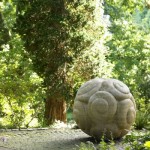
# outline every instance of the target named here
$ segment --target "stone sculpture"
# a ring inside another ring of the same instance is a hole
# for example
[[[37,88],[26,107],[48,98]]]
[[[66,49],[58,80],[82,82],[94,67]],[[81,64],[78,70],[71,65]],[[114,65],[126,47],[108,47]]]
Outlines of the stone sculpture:
[[[87,82],[80,87],[77,93],[74,104],[73,112],[74,118],[77,124],[81,130],[87,134],[96,138],[96,139],[100,139],[103,135],[105,139],[110,139],[114,138],[115,139],[120,138],[127,134],[131,127],[135,119],[136,113],[136,107],[134,99],[129,89],[125,84],[118,80],[114,79],[108,79],[96,78]]]

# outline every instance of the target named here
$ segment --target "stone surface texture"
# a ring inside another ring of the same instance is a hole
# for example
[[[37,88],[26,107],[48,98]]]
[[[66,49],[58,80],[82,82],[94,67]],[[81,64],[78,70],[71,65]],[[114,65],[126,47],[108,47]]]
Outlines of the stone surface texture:
[[[0,150],[78,150],[80,149],[76,146],[79,146],[81,142],[85,143],[85,145],[87,141],[89,141],[93,142],[96,147],[99,143],[98,143],[92,138],[86,134],[81,131],[80,129],[75,129],[63,128],[61,129],[54,129],[38,130],[32,129],[34,130],[27,130],[15,131],[17,130],[9,131],[0,131]],[[124,150],[124,146],[121,141],[116,141],[115,144],[116,150]],[[3,139],[5,138],[6,140],[4,141]]]
[[[110,139],[114,138],[115,139],[120,138],[127,134],[135,120],[136,114],[136,106],[135,101],[128,87],[122,82],[118,80],[114,79],[108,79],[96,78],[87,82],[80,87],[78,91],[75,99],[73,112],[74,118],[80,129],[87,134],[96,138],[96,139],[100,139],[103,135],[106,139]]]

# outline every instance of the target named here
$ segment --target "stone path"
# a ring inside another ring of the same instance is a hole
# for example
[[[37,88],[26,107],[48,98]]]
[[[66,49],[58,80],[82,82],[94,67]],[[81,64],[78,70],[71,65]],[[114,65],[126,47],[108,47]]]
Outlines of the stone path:
[[[0,150],[72,150],[76,148],[82,142],[92,141],[93,139],[87,135],[83,133],[80,129],[69,129],[63,128],[65,129],[49,129],[43,130],[45,129],[31,130],[31,129],[27,131],[28,130],[18,131],[8,131],[10,132],[2,131],[0,133]],[[117,150],[122,150],[124,149],[117,145]]]

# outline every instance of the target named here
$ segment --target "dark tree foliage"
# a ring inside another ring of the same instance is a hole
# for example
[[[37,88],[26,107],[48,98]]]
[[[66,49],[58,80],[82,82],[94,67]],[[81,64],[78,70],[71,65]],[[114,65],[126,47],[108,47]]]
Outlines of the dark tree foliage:
[[[0,50],[2,50],[1,46],[4,44],[5,44],[10,40],[9,33],[8,29],[5,27],[4,21],[1,11],[0,13]]]
[[[90,44],[90,41],[84,39],[82,33],[79,33],[79,28],[84,26],[86,20],[83,18],[82,14],[72,14],[66,9],[65,2],[61,0],[54,1],[50,0],[44,0],[46,1],[39,0],[35,1],[30,2],[29,6],[23,15],[18,15],[17,26],[18,31],[22,36],[25,42],[26,49],[31,55],[35,68],[36,72],[45,79],[45,85],[50,87],[57,85],[57,87],[55,90],[60,88],[64,89],[65,87],[61,88],[63,87],[65,82],[65,71],[68,64],[72,63],[75,58],[79,55],[80,51]],[[79,5],[78,3],[69,3],[75,7]]]
[[[16,25],[17,31],[22,37],[25,42],[25,47],[31,56],[34,66],[35,71],[44,79],[44,86],[47,91],[47,96],[45,109],[46,113],[46,118],[50,120],[49,123],[51,123],[56,119],[62,119],[55,117],[51,114],[60,110],[66,111],[60,108],[56,109],[56,111],[51,109],[50,107],[56,108],[59,104],[65,106],[65,103],[58,103],[59,99],[60,100],[68,98],[69,94],[70,86],[67,81],[67,74],[68,68],[72,65],[74,61],[80,54],[80,52],[88,48],[93,42],[97,37],[94,37],[90,35],[93,30],[89,28],[90,26],[87,25],[88,20],[92,20],[94,18],[92,15],[94,11],[96,5],[92,4],[96,2],[91,1],[88,2],[84,0],[83,1],[79,1],[49,0],[35,0],[28,2],[24,7],[22,2],[18,0],[18,17]],[[58,105],[54,107],[54,102],[58,102],[55,105]],[[88,32],[90,33],[88,36]],[[99,32],[96,33],[99,34]]]

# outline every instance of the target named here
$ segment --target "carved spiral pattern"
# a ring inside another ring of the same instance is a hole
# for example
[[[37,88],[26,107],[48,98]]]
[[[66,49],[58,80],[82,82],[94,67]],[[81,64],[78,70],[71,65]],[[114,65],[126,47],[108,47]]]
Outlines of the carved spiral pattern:
[[[80,128],[86,133],[98,139],[105,135],[105,138],[111,138],[113,135],[113,138],[120,138],[125,135],[130,128],[133,123],[135,119],[136,113],[136,106],[135,101],[129,89],[125,84],[118,80],[114,79],[104,79],[96,78],[87,82],[80,87],[77,93],[75,100],[74,106],[73,113],[75,120]]]
[[[97,92],[93,95],[90,97],[88,105],[88,109],[92,117],[93,117],[97,120],[107,121],[109,119],[113,118],[114,114],[115,115],[117,108],[117,103],[115,99],[110,93],[103,91],[99,91]]]

